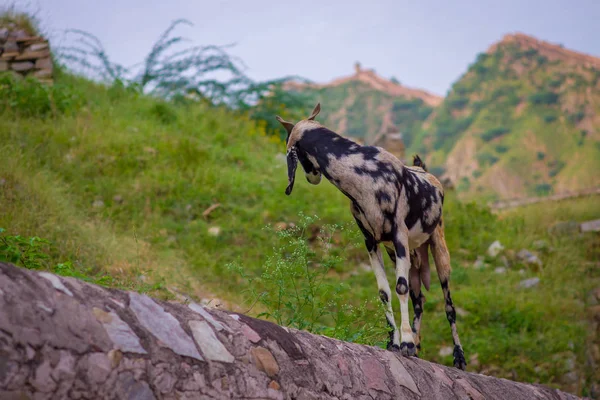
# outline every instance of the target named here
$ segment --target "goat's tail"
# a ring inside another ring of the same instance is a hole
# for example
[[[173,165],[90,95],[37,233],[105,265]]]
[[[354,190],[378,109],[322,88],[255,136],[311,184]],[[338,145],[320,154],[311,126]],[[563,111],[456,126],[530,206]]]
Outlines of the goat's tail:
[[[426,165],[416,153],[413,157],[413,166],[416,166],[421,168],[425,171],[427,171]]]

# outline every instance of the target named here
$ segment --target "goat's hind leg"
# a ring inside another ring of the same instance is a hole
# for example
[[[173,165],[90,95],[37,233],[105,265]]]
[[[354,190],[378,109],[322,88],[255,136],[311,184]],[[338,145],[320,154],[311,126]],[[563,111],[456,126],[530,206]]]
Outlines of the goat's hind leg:
[[[454,355],[454,366],[462,370],[466,370],[466,362],[463,349],[461,345],[456,325],[456,312],[451,298],[449,286],[449,278],[451,270],[449,254],[444,237],[443,228],[441,224],[437,226],[431,238],[431,248],[437,271],[445,299],[445,309],[447,318],[451,327],[454,346],[453,357]]]

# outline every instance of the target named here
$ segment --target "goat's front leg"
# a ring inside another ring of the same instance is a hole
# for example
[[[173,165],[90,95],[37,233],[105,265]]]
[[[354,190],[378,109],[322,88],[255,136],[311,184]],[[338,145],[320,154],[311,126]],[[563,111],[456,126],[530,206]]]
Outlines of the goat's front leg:
[[[421,268],[425,268],[421,253],[417,249],[411,252],[410,260],[411,264],[409,273],[410,281],[410,295],[413,306],[413,328],[412,326],[417,353],[421,351],[421,336],[420,332],[421,326],[421,321],[423,310],[423,305],[425,298],[421,290]],[[425,247],[425,253],[427,257],[426,249]]]
[[[395,322],[391,300],[391,292],[389,282],[386,275],[381,251],[379,245],[376,244],[374,239],[367,237],[365,243],[369,254],[370,262],[376,278],[379,291],[379,296],[384,306],[385,315],[388,325],[391,329],[389,333],[390,337],[387,345],[387,349],[393,351],[400,351],[400,336]]]
[[[413,335],[409,320],[409,310],[408,306],[409,292],[409,284],[408,282],[410,265],[408,239],[408,230],[403,222],[397,229],[393,240],[396,256],[396,292],[400,302],[401,320],[401,325],[400,329],[401,337],[400,351],[405,356],[415,356],[416,350]]]

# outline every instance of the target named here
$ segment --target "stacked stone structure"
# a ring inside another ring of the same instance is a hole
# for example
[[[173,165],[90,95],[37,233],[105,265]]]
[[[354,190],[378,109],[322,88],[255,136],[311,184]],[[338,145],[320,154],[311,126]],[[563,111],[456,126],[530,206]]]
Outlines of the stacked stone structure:
[[[0,73],[8,71],[11,71],[21,76],[33,76],[42,82],[51,84],[53,81],[53,65],[51,57],[49,42],[44,37],[30,35],[26,31],[18,29],[0,28]]]

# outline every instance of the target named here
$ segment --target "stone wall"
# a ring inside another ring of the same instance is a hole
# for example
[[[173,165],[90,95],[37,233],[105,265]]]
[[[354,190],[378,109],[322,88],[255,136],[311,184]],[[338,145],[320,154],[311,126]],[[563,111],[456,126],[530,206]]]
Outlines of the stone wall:
[[[393,399],[422,400],[450,399],[575,400],[577,396],[541,385],[521,383],[463,371],[374,347],[345,342],[284,327],[237,313],[207,308],[193,302],[186,304],[160,301],[138,293],[104,288],[72,278],[28,270],[0,262],[0,399],[136,399],[140,400],[233,399],[324,399],[389,400]]]
[[[53,65],[48,41],[42,37],[38,36],[32,36],[21,30],[10,30],[6,28],[0,28],[0,72],[8,71],[12,71],[22,76],[27,76],[31,75],[45,83],[53,83]]]

